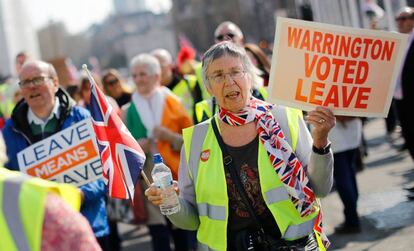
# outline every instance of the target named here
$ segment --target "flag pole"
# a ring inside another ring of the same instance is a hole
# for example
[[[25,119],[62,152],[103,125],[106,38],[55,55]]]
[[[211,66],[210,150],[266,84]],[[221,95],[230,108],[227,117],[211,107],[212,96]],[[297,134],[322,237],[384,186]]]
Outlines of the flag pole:
[[[145,182],[148,187],[152,186],[151,185],[151,184],[148,178],[143,170],[141,172],[142,177],[143,177]]]
[[[83,64],[82,67],[83,69],[86,73],[91,83],[92,86],[93,82],[95,82],[93,77],[89,70],[88,69],[87,65],[85,64]],[[143,170],[141,170],[141,175],[143,178],[147,186],[150,187],[151,185],[151,183]]]

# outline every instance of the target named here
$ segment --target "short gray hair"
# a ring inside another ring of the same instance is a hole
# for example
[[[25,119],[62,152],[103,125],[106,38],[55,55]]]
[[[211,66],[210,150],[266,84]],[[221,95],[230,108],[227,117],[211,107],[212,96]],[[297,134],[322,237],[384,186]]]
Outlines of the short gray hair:
[[[205,86],[209,87],[210,85],[207,75],[208,68],[214,60],[218,59],[225,56],[229,56],[240,59],[242,63],[243,68],[253,82],[255,79],[255,69],[248,56],[243,48],[233,43],[228,41],[223,41],[225,42],[218,43],[214,45],[204,54],[202,62],[202,74],[203,82]],[[254,87],[254,82],[253,85]]]
[[[161,73],[161,68],[158,59],[151,55],[146,53],[145,53],[137,55],[133,58],[132,59],[130,63],[130,70],[135,67],[138,66],[147,66],[148,70],[148,74],[153,75],[160,75]]]

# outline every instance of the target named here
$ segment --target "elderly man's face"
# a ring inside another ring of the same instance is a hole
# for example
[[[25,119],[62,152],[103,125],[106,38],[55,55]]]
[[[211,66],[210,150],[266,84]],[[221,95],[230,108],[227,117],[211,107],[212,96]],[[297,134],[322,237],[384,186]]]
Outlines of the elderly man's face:
[[[53,107],[55,99],[55,94],[58,89],[58,83],[57,79],[53,79],[50,75],[47,67],[34,64],[28,64],[23,67],[19,75],[20,79],[21,94],[29,106],[32,110],[37,111],[49,111],[51,107]]]
[[[231,41],[236,44],[240,46],[243,46],[243,38],[234,25],[225,25],[219,29],[215,34],[215,43],[218,43],[224,41]]]
[[[400,13],[396,18],[396,22],[398,30],[401,33],[408,33],[412,31],[414,27],[414,18],[410,16],[412,15],[411,14],[406,12],[402,12],[404,13]]]
[[[145,96],[145,95],[149,95],[154,91],[157,86],[159,86],[160,79],[160,75],[156,74],[150,74],[149,70],[147,65],[136,65],[131,69],[131,73],[133,80],[136,85],[138,93]]]

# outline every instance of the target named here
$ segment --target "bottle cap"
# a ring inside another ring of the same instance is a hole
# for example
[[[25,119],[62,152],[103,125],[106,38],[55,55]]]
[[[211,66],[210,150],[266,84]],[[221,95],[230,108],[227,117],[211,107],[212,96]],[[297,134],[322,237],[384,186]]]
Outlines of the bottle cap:
[[[163,160],[160,154],[158,153],[153,155],[153,160],[154,164],[164,163],[163,162]]]

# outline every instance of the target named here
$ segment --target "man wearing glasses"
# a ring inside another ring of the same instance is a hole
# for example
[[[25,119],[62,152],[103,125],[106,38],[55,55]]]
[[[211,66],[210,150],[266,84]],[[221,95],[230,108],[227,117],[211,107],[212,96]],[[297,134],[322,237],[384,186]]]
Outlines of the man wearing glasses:
[[[19,84],[23,98],[16,105],[9,120],[7,120],[3,130],[3,134],[7,148],[7,156],[9,160],[5,166],[9,169],[19,171],[20,169],[17,159],[17,153],[29,146],[46,138],[90,116],[89,112],[85,109],[75,105],[75,103],[64,90],[60,88],[57,74],[54,68],[51,64],[41,61],[31,61],[24,64],[19,74]],[[87,218],[100,245],[103,250],[108,250],[108,238],[109,230],[105,207],[105,201],[106,191],[104,181],[101,179],[79,187],[81,194],[82,202],[81,213]]]
[[[397,110],[402,130],[402,134],[405,140],[405,145],[414,160],[414,120],[410,110],[414,105],[414,71],[413,73],[414,65],[414,8],[409,7],[405,7],[399,11],[399,12],[395,19],[399,33],[409,34],[405,56],[400,74],[398,77],[394,97],[395,101],[396,99]],[[414,199],[414,193],[413,194],[408,195],[409,199]],[[414,186],[407,189],[414,192]]]

